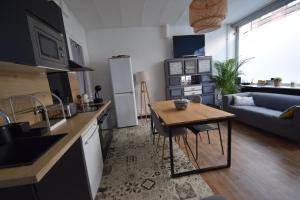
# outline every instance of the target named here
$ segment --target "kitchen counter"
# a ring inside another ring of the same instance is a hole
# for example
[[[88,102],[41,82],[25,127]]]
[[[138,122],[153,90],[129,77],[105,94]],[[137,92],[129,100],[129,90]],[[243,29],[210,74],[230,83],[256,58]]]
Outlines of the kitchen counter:
[[[110,101],[107,101],[100,109],[94,112],[80,113],[68,120],[62,125],[50,132],[50,136],[51,135],[66,133],[68,134],[59,141],[44,154],[36,161],[31,165],[16,167],[0,169],[0,188],[4,188],[8,187],[32,184],[39,182],[56,163],[67,151],[86,131],[95,119],[96,120],[99,115],[106,110],[111,103]]]

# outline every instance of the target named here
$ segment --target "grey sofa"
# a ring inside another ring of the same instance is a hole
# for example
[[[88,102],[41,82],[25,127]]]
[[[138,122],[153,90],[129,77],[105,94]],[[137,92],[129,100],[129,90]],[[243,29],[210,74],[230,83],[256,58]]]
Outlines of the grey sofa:
[[[300,108],[296,108],[296,111],[294,115],[293,119],[280,119],[279,117],[282,112],[288,108],[295,105],[300,105],[300,96],[287,95],[281,94],[262,93],[252,92],[246,92],[230,95],[225,95],[223,98],[223,106],[225,111],[236,114],[237,118],[236,119],[250,125],[261,129],[278,135],[294,141],[300,143]],[[244,96],[252,96],[254,100],[255,106],[233,106],[233,95]]]

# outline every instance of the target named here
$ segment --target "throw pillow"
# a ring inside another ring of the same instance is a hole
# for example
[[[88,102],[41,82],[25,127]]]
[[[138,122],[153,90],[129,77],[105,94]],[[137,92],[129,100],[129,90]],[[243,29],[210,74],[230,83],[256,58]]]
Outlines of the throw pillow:
[[[292,106],[290,107],[284,111],[283,112],[280,116],[281,119],[292,119],[294,115],[296,108],[300,106]]]
[[[243,97],[235,95],[233,96],[234,100],[234,106],[255,106],[255,104],[253,98],[254,97]]]

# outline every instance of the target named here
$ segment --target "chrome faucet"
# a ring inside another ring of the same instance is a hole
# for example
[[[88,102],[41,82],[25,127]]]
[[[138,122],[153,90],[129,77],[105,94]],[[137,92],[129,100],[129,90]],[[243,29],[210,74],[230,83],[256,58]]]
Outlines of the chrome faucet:
[[[6,124],[10,124],[11,122],[10,118],[9,117],[4,111],[0,110],[0,117],[4,118],[6,122]]]

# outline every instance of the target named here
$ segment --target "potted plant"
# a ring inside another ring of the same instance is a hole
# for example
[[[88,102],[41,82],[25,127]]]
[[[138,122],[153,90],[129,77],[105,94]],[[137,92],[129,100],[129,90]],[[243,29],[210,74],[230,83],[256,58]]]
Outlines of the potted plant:
[[[274,85],[275,87],[279,87],[280,86],[282,82],[282,78],[278,77],[277,77],[275,78],[274,79]]]
[[[222,95],[230,94],[238,92],[239,87],[237,83],[239,76],[243,74],[241,70],[240,71],[241,66],[250,60],[251,59],[247,59],[239,61],[237,59],[233,58],[231,59],[226,60],[223,62],[219,62],[219,61],[215,63],[215,68],[217,72],[217,75],[213,77],[213,79],[216,85],[216,87],[219,91],[219,96]]]

